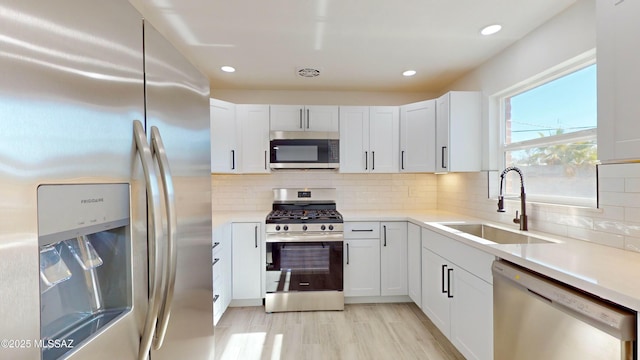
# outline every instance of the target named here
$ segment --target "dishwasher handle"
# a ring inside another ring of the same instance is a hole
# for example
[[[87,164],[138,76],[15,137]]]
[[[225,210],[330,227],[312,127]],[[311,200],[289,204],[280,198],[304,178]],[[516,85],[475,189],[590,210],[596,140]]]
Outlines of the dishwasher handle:
[[[623,341],[636,341],[636,313],[621,306],[616,306],[601,300],[594,295],[591,295],[543,275],[535,273],[517,265],[501,260],[495,260],[492,266],[492,272],[494,279],[494,288],[497,282],[504,282],[528,294],[548,303],[552,306]]]

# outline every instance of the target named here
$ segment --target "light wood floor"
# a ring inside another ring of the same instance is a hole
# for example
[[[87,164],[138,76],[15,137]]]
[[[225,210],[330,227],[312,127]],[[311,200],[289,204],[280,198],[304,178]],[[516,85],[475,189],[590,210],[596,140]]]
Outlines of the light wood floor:
[[[294,312],[266,314],[263,307],[229,308],[215,328],[215,359],[227,360],[232,359],[248,360],[257,359],[316,359],[320,360],[335,359],[355,360],[388,359],[435,359],[458,360],[464,358],[434,326],[415,304],[403,304],[359,304],[345,305],[345,311],[307,312]]]

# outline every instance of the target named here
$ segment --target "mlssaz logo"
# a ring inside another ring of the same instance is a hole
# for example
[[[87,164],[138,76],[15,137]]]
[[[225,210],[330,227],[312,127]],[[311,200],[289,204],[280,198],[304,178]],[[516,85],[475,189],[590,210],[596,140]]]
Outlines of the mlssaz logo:
[[[86,204],[95,203],[104,202],[104,199],[102,198],[91,198],[89,199],[83,199],[81,200],[81,204]]]

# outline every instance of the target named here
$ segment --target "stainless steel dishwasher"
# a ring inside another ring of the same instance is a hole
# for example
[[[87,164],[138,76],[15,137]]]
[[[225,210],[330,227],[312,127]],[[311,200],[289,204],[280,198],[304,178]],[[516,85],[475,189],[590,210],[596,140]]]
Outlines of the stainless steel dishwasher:
[[[584,359],[638,359],[635,348],[636,336],[636,321],[637,313],[624,308],[614,306],[594,296],[577,290],[502,260],[493,262],[492,270],[494,279],[494,359],[499,360]]]

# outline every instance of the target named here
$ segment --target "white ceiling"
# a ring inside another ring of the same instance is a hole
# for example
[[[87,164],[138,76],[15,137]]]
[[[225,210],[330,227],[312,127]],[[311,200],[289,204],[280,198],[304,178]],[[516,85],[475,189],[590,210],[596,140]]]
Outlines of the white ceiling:
[[[130,0],[147,18],[208,76],[212,89],[377,91],[436,92],[498,53],[549,19],[573,4],[575,0],[246,0]],[[487,37],[479,34],[481,27],[498,22],[504,27],[500,33]],[[318,68],[322,73],[317,78],[302,78],[296,74],[296,69],[306,67]],[[234,73],[224,73],[219,68],[224,65],[231,65],[238,70]],[[405,78],[400,74],[407,69],[417,70],[417,75]]]

